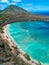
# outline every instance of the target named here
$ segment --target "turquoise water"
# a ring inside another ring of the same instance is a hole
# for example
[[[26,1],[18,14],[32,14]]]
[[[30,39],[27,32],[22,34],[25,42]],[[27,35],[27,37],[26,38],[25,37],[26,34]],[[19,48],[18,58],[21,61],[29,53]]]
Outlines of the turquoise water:
[[[34,21],[30,22],[18,22],[10,24],[8,28],[8,31],[10,35],[21,49],[34,59],[43,63],[48,63],[49,65],[49,23],[48,22],[38,21]]]

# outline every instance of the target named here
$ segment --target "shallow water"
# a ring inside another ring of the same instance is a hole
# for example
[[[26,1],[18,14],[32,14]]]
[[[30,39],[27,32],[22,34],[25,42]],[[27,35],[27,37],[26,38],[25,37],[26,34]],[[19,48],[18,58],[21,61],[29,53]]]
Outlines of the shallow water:
[[[30,22],[19,22],[10,24],[9,28],[8,26],[8,31],[10,35],[11,37],[12,35],[12,37],[19,47],[30,56],[34,59],[43,63],[48,63],[49,65],[49,22],[37,21],[34,21]]]

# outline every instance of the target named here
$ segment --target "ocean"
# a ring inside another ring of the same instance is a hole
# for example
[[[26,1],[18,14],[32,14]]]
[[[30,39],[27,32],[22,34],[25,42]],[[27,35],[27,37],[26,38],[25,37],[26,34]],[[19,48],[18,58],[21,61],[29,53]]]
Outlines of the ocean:
[[[21,22],[11,23],[8,28],[8,32],[9,34],[20,48],[32,58],[36,60],[45,64],[48,64],[49,65],[49,22],[39,21],[29,21],[27,22],[26,20],[25,22]]]
[[[40,15],[49,16],[49,12],[32,12],[32,13]]]

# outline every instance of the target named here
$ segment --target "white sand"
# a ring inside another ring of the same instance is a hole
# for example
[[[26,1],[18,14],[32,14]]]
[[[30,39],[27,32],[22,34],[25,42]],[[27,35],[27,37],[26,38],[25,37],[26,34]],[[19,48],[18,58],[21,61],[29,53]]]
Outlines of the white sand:
[[[7,26],[4,26],[4,31],[3,29],[4,33],[3,35],[2,33],[2,37],[3,39],[8,41],[9,43],[8,44],[12,50],[12,53],[15,54],[15,50],[11,47],[14,46],[16,46],[16,44],[12,37],[9,37],[11,36],[7,33],[7,29],[9,25],[5,25]],[[38,62],[36,60],[32,59],[29,61],[22,55],[26,53],[21,49],[18,47],[20,52],[21,52],[18,56],[26,62],[32,65],[38,65]],[[32,61],[33,61],[33,62],[32,63]]]

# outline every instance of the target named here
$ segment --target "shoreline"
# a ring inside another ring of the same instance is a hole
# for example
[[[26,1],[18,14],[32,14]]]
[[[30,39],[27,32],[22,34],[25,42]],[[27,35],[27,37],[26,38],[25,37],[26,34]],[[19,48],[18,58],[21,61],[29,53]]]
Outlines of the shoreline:
[[[26,53],[21,49],[20,48],[17,44],[12,37],[12,35],[11,37],[8,31],[7,33],[16,46],[18,46],[18,49],[24,54]]]
[[[6,29],[7,33],[14,43],[16,45],[20,51],[21,52],[23,53],[21,54],[25,54],[27,53],[23,51],[14,40],[7,30]],[[38,63],[39,62],[35,60],[30,57],[32,59],[30,60],[34,60],[33,61]],[[8,30],[8,26],[9,26],[8,24],[7,28]]]
[[[14,39],[12,38],[12,36],[10,36],[9,32],[7,30],[8,29],[9,25],[4,26],[4,33],[6,33],[7,37],[12,41],[13,44],[11,44],[18,47],[18,49],[20,51],[20,53],[22,53],[22,55],[26,53],[18,46],[17,43],[14,41]],[[32,62],[33,61],[33,63],[35,63],[36,64],[37,63],[37,65],[40,65],[38,64],[39,62],[33,59],[29,56]],[[45,64],[41,63],[41,65],[49,65],[45,63]],[[5,34],[4,34],[5,35]]]
[[[27,53],[23,51],[14,40],[11,35],[10,35],[8,31],[7,32],[7,33],[12,40],[17,47],[18,45],[18,48],[20,51],[21,52],[24,54],[25,54]],[[33,60],[36,62],[39,62],[34,59],[32,59],[30,56],[31,60]],[[7,28],[8,30],[8,25]]]

